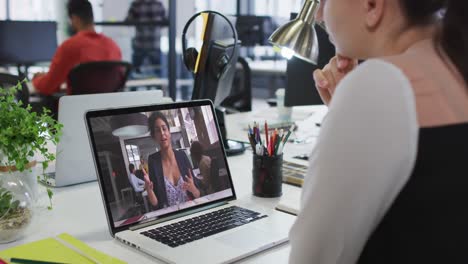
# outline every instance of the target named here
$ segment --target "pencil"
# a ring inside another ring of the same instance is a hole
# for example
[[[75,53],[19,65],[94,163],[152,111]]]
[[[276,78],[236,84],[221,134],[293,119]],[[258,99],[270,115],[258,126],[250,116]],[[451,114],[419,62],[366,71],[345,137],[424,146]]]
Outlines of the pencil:
[[[28,264],[64,264],[66,263],[59,262],[55,262],[39,260],[35,260],[19,258],[11,258],[10,261],[10,263]]]
[[[284,138],[283,143],[284,141],[284,145],[286,143],[290,135],[294,129],[295,127],[294,123],[290,128],[288,132]]]
[[[267,149],[269,145],[268,134],[268,127],[266,119],[265,121],[264,127],[265,129],[266,143]]]

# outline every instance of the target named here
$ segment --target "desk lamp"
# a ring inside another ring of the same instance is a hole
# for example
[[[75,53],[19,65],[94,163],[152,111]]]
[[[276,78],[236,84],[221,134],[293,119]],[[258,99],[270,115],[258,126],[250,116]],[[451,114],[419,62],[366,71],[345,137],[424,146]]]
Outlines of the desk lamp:
[[[320,5],[320,0],[306,0],[297,18],[287,23],[280,27],[269,37],[269,41],[275,47],[281,51],[281,55],[289,59],[294,56],[316,65],[318,61],[318,41],[315,29],[314,30],[315,16]],[[323,27],[323,23],[318,25]]]

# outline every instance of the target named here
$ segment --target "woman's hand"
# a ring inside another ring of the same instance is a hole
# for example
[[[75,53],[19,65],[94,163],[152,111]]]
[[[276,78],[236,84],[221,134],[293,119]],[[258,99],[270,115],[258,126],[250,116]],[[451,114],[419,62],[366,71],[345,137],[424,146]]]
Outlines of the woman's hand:
[[[354,69],[357,65],[358,61],[354,59],[347,58],[337,54],[337,55],[330,60],[330,61],[322,70],[318,69],[313,72],[313,76],[315,81],[316,87],[323,101],[327,105],[329,105],[337,85],[341,80],[344,76]]]
[[[145,188],[148,192],[148,189],[153,190],[153,183],[149,178],[148,173],[147,175],[143,169],[144,175]]]
[[[200,192],[195,185],[194,182],[191,170],[189,167],[187,176],[187,180],[183,185],[184,190],[188,191],[196,198],[200,197]]]
[[[144,173],[145,189],[147,191],[149,200],[150,202],[153,206],[157,206],[158,204],[158,200],[154,192],[154,185],[152,181],[149,178],[148,174],[143,170]]]

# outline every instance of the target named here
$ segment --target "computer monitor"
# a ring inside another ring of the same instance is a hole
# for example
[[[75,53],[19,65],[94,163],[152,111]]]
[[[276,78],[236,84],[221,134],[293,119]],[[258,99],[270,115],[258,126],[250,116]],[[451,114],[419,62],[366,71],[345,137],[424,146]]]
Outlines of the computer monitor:
[[[56,22],[48,21],[0,21],[0,64],[31,65],[40,62],[50,62],[57,48],[57,26]]]
[[[195,74],[194,87],[192,95],[192,100],[201,99],[209,99],[213,101],[216,111],[218,121],[227,154],[232,155],[242,153],[245,149],[242,143],[238,143],[227,140],[224,118],[224,112],[220,104],[231,94],[232,85],[236,69],[236,64],[238,59],[239,43],[235,43],[232,31],[226,20],[221,16],[214,13],[208,13],[203,38],[203,42],[195,69]],[[228,17],[231,23],[235,25],[235,18]]]
[[[298,58],[294,57],[288,60],[286,73],[287,77],[285,97],[285,106],[293,106],[310,105],[323,104],[323,103],[315,87],[315,82],[313,78],[313,72],[314,70],[323,68],[335,54],[335,47],[330,41],[327,33],[324,29],[317,25],[314,25],[317,35],[319,50],[318,64],[314,65]],[[297,13],[291,14],[291,19],[294,19],[297,15]]]
[[[241,42],[241,45],[245,47],[250,47],[258,45],[269,45],[268,40],[269,35],[273,32],[274,27],[272,17],[268,16],[240,15],[241,16],[237,16],[236,29],[238,33],[238,37]]]
[[[226,20],[222,17],[213,13],[208,13],[205,26],[203,38],[203,43],[200,51],[195,69],[195,74],[194,87],[192,95],[192,100],[201,99],[208,99],[212,100],[215,106],[219,106],[224,99],[230,94],[233,80],[235,72],[235,68],[238,57],[238,48],[234,49],[235,44],[232,31]],[[236,18],[229,18],[233,24]],[[224,55],[228,60],[223,61],[222,58]]]
[[[232,84],[236,68],[236,63],[238,58],[238,54],[237,50],[233,55],[234,43],[232,40],[211,40],[207,45],[203,45],[200,57],[199,67],[197,72],[195,75],[194,89],[192,95],[192,100],[199,99],[208,99],[212,100],[215,106],[220,106],[221,102],[229,96],[232,86]],[[218,76],[222,70],[218,60],[224,55],[229,55],[233,54],[228,65],[224,66],[229,68],[219,76]]]

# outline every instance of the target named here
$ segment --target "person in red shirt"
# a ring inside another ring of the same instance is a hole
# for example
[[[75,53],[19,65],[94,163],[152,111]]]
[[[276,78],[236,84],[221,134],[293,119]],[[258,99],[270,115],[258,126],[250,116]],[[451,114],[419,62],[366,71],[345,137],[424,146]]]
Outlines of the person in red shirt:
[[[67,76],[73,67],[81,63],[93,61],[98,61],[121,60],[121,50],[112,39],[96,32],[94,26],[94,20],[92,7],[89,1],[85,0],[69,0],[67,5],[68,13],[71,23],[72,28],[78,33],[62,43],[58,48],[53,58],[48,73],[39,73],[34,76],[32,82],[34,87],[40,94],[49,95],[60,91],[61,84],[67,81]],[[67,82],[67,94],[71,94],[71,88],[69,83]]]

